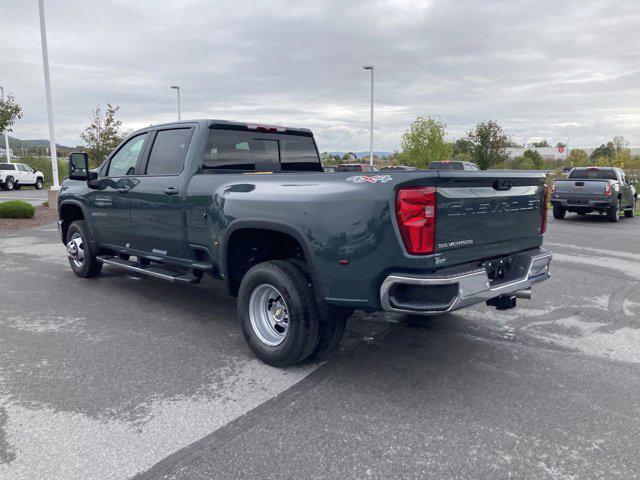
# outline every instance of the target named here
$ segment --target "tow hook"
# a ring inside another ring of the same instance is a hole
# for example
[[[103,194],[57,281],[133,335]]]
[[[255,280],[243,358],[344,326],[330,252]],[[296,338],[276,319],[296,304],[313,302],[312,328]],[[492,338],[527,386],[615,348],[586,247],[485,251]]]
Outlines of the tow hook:
[[[516,307],[516,295],[502,295],[488,300],[486,303],[489,306],[494,306],[498,310],[505,310],[512,309]]]

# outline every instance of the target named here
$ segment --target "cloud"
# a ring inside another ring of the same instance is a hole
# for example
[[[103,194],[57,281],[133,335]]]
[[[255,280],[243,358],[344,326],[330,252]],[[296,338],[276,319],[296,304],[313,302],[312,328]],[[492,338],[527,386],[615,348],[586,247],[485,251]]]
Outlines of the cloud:
[[[510,2],[409,1],[219,1],[87,2],[75,0],[46,3],[56,134],[61,143],[75,145],[94,105],[110,102],[121,106],[120,116],[129,129],[176,118],[175,94],[168,85],[181,85],[184,118],[222,118],[309,127],[315,131],[321,150],[366,150],[369,144],[369,75],[360,66],[375,63],[375,148],[390,150],[399,146],[402,131],[419,115],[442,118],[452,138],[463,136],[477,121],[496,118],[514,138],[545,137],[582,146],[594,146],[616,135],[624,135],[633,144],[640,144],[638,52],[640,8],[635,1],[566,2],[538,1]],[[5,0],[0,26],[3,40],[1,84],[23,104],[24,116],[13,129],[19,138],[45,138],[47,133],[37,5],[19,0]]]

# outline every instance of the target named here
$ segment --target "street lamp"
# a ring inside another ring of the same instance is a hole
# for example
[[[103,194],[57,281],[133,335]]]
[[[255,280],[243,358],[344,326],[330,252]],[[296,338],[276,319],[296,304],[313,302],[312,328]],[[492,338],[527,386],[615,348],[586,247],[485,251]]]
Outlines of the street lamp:
[[[6,155],[7,163],[11,163],[11,160],[9,150],[9,145],[7,131],[6,127],[4,132],[5,146],[5,151]],[[4,101],[4,89],[1,85],[0,88],[0,92],[2,100]]]
[[[178,113],[178,119],[180,122],[181,118],[181,114],[180,95],[180,87],[176,85],[169,86],[171,87],[169,88],[174,89],[177,91],[177,95]]]
[[[49,199],[49,204],[50,208],[57,208],[57,192],[59,189],[58,170],[56,146],[55,141],[54,126],[50,84],[49,67],[45,20],[44,0],[39,0],[39,14],[43,62],[45,86],[49,131],[50,150],[51,154],[53,185],[51,191],[55,192]]]
[[[374,103],[374,65],[366,65],[361,68],[366,70],[370,70],[371,74],[370,97],[370,166],[373,166],[373,125]]]

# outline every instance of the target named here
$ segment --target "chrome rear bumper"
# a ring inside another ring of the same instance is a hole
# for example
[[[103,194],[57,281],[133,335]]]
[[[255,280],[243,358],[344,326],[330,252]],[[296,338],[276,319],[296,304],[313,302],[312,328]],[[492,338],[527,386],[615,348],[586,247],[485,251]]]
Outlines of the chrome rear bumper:
[[[550,276],[549,267],[552,257],[552,253],[538,250],[535,254],[528,254],[528,267],[522,277],[503,283],[491,283],[485,269],[480,268],[452,276],[437,274],[422,276],[408,276],[400,274],[389,275],[382,283],[380,291],[380,296],[382,308],[387,311],[399,312],[428,315],[442,313],[456,310],[489,300],[503,295],[510,296],[526,297],[528,292],[522,292],[530,289],[533,284],[546,280]],[[449,287],[452,292],[450,300],[444,303],[440,303],[431,308],[427,305],[418,306],[400,302],[394,297],[394,287],[398,285],[410,285],[423,287],[428,296],[429,287]]]

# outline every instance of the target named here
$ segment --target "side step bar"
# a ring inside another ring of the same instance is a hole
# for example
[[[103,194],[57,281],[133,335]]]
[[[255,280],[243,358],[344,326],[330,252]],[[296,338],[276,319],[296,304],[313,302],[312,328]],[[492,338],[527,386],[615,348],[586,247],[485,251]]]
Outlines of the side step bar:
[[[150,265],[146,265],[112,256],[103,255],[95,257],[105,265],[108,265],[134,273],[141,274],[161,279],[175,283],[186,284],[192,284],[199,283],[200,279],[194,275],[190,273],[181,274],[161,267]]]

